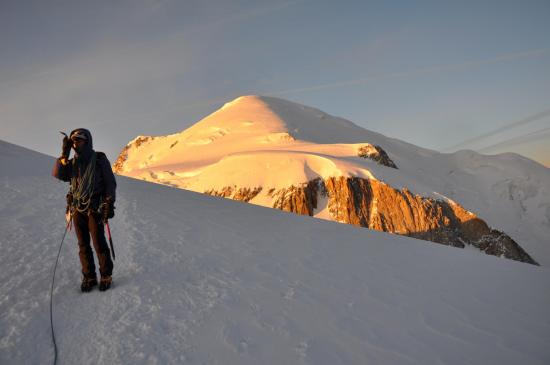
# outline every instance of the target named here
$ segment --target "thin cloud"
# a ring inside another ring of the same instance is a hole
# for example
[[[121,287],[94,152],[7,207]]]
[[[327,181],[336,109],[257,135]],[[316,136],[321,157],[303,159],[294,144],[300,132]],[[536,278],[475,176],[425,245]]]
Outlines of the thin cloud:
[[[477,150],[479,152],[488,152],[492,150],[497,150],[503,147],[510,148],[508,147],[544,140],[550,140],[550,126],[542,129],[522,135],[511,138],[494,144]]]
[[[286,2],[248,9],[249,10],[227,14],[216,20],[202,24],[167,35],[159,40],[142,42],[136,41],[129,44],[122,45],[95,45],[96,49],[89,49],[78,54],[77,58],[86,56],[87,62],[80,62],[84,70],[94,66],[97,54],[103,55],[105,48],[112,47],[111,52],[119,56],[134,55],[134,59],[138,59],[135,54],[142,54],[146,57],[152,57],[151,54],[155,53],[163,59],[173,58],[171,50],[181,48],[181,41],[191,39],[193,35],[202,33],[208,30],[218,30],[230,24],[241,22],[263,16],[280,11],[287,8],[304,2],[308,0],[292,0]],[[64,62],[45,69],[40,65],[38,71],[36,68],[24,70],[16,75],[5,79],[0,79],[0,89],[8,89],[18,87],[24,84],[32,84],[45,78],[50,77],[65,77],[67,73],[66,71],[67,63]],[[169,2],[160,0],[154,0],[147,4],[147,10],[153,10],[166,7]],[[158,49],[157,43],[164,45],[170,45],[169,49],[164,52]]]
[[[546,55],[550,49],[534,49],[528,51],[506,54],[487,59],[457,64],[443,65],[434,67],[424,68],[406,72],[400,72],[380,74],[364,78],[333,83],[306,87],[273,92],[262,92],[261,95],[270,96],[281,96],[290,94],[306,92],[363,84],[371,81],[387,79],[413,77],[426,75],[449,71],[455,71],[518,59],[542,56]],[[141,117],[149,118],[169,112],[179,111],[216,106],[224,103],[240,95],[233,94],[226,97],[210,99],[185,105],[177,105],[144,115],[142,113]],[[279,5],[255,10],[249,13],[233,16],[228,21],[232,21],[241,20],[253,16],[257,16],[265,14],[299,2],[300,1],[293,1]],[[545,117],[550,110],[548,110],[527,118],[524,120],[513,123],[515,126],[532,122],[528,118],[538,117],[532,121],[540,119],[539,115],[543,113]],[[497,131],[488,132],[487,135],[495,133]],[[453,148],[453,146],[446,149],[445,150]],[[507,129],[506,126],[501,128]]]
[[[297,0],[256,7],[225,15],[221,18],[180,31],[152,41],[137,41],[123,44],[103,42],[93,44],[85,50],[66,56],[63,61],[51,66],[35,65],[32,72],[26,72],[9,79],[0,80],[0,108],[5,116],[19,119],[24,124],[46,115],[57,120],[63,120],[72,113],[79,115],[86,114],[95,100],[106,100],[101,118],[105,121],[105,115],[118,114],[117,122],[128,121],[161,115],[168,111],[198,108],[224,102],[228,99],[218,99],[190,104],[182,107],[178,104],[169,105],[161,110],[145,113],[141,110],[131,113],[125,112],[122,103],[132,95],[134,90],[154,90],[155,86],[178,75],[183,75],[189,72],[189,66],[196,62],[194,56],[197,45],[193,40],[192,35],[207,30],[219,31],[229,24],[245,21],[277,12],[305,1]],[[167,95],[159,100],[177,100],[176,90],[169,90]],[[20,123],[13,122],[11,129],[20,127]],[[102,113],[100,109],[92,113]],[[85,121],[94,124],[89,119]]]
[[[246,12],[242,12],[228,15],[223,18],[217,22],[208,24],[206,27],[218,26],[241,21],[248,19],[266,15],[280,10],[296,4],[303,2],[307,0],[297,0],[293,1],[288,1],[283,3],[275,4],[250,10]]]
[[[494,64],[517,59],[528,58],[543,56],[549,53],[550,49],[534,49],[528,51],[505,54],[496,57],[475,61],[455,64],[443,65],[434,67],[422,68],[410,71],[404,72],[385,73],[362,78],[337,82],[284,90],[263,92],[258,94],[268,96],[278,96],[322,90],[362,84],[377,80],[414,77],[439,73],[447,71],[449,72],[472,68],[490,64]],[[235,96],[234,95],[223,98],[210,99],[205,101],[176,107],[171,110],[181,110],[218,105],[228,101]]]
[[[385,73],[362,78],[331,83],[317,85],[300,88],[271,92],[264,95],[282,95],[329,89],[362,84],[377,80],[414,77],[445,72],[457,71],[487,65],[494,64],[517,59],[537,57],[545,55],[550,51],[550,49],[534,49],[527,51],[500,55],[496,57],[482,60],[424,68],[405,72]]]
[[[550,109],[548,109],[543,111],[529,116],[525,118],[506,125],[493,130],[488,132],[466,140],[452,146],[443,149],[443,151],[449,151],[464,147],[470,145],[475,142],[488,138],[501,133],[508,130],[537,121],[546,117],[550,115]]]

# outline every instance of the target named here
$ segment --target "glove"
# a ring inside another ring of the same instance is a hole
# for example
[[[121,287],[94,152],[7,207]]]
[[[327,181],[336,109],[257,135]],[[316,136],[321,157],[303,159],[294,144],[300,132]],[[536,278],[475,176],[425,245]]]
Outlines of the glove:
[[[69,158],[70,152],[72,146],[72,142],[67,135],[63,138],[62,147],[62,152],[61,157],[67,159]]]
[[[114,217],[114,208],[115,210],[114,204],[110,198],[106,198],[102,205],[102,211],[101,211],[103,223],[107,223],[109,218],[110,219]]]

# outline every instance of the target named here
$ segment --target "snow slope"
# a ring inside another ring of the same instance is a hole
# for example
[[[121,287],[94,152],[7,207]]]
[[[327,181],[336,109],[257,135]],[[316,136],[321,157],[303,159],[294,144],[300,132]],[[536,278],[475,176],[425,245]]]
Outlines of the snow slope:
[[[118,196],[116,218],[111,222],[117,255],[113,290],[86,294],[79,293],[79,266],[74,233],[70,233],[62,250],[54,298],[54,317],[60,364],[518,364],[550,364],[550,269],[534,266],[407,238],[287,213],[118,176]],[[64,196],[68,186],[49,176],[53,158],[0,141],[0,253],[0,364],[48,364],[53,360],[48,311],[51,272],[64,227]]]
[[[344,119],[331,116],[319,110],[273,97],[243,96],[232,101],[186,130],[167,136],[147,137],[141,136],[130,142],[121,155],[120,174],[198,192],[219,191],[226,187],[250,188],[263,187],[262,192],[253,198],[250,203],[272,207],[274,198],[269,195],[269,190],[296,186],[319,177],[351,176],[380,180],[398,189],[405,188],[422,196],[455,201],[484,220],[492,227],[508,234],[542,265],[550,265],[550,169],[515,154],[484,156],[471,151],[462,151],[452,154],[442,154],[428,150],[366,130]],[[381,145],[398,167],[398,171],[357,156],[359,148],[366,145]],[[332,220],[326,209],[315,216]]]

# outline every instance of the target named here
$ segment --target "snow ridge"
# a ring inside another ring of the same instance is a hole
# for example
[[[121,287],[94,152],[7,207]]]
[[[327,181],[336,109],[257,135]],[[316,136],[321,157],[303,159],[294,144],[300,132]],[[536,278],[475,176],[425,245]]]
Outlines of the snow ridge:
[[[61,255],[54,300],[54,321],[58,342],[60,364],[149,364],[153,363],[220,364],[417,364],[422,363],[467,364],[547,364],[550,358],[548,343],[550,339],[550,270],[442,246],[434,246],[419,240],[366,230],[144,182],[119,176],[117,208],[112,227],[117,253],[112,291],[83,294],[79,292],[80,271],[74,234],[70,233]],[[0,363],[50,363],[53,358],[49,328],[48,303],[50,272],[64,227],[64,196],[68,185],[55,180],[48,174],[54,159],[0,141],[1,252],[0,259]]]

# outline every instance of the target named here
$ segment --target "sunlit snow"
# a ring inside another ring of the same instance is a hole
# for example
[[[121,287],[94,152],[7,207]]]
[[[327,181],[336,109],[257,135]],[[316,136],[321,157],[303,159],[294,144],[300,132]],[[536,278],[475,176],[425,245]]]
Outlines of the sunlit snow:
[[[171,135],[152,137],[142,136],[135,139],[128,146],[121,174],[132,177],[198,192],[234,187],[254,189],[261,186],[263,190],[249,203],[273,207],[274,198],[268,194],[269,190],[296,186],[319,177],[352,176],[379,180],[398,189],[406,188],[410,191],[421,196],[453,201],[479,216],[492,227],[506,233],[516,241],[541,265],[550,265],[550,169],[515,154],[486,156],[470,151],[462,151],[452,154],[442,154],[415,146],[362,128],[344,119],[331,116],[319,110],[278,98],[259,96],[243,96],[232,101],[186,130]],[[359,149],[375,145],[381,146],[396,164],[398,169],[383,166],[369,159],[358,157]],[[318,209],[316,217],[332,219],[326,210]]]

